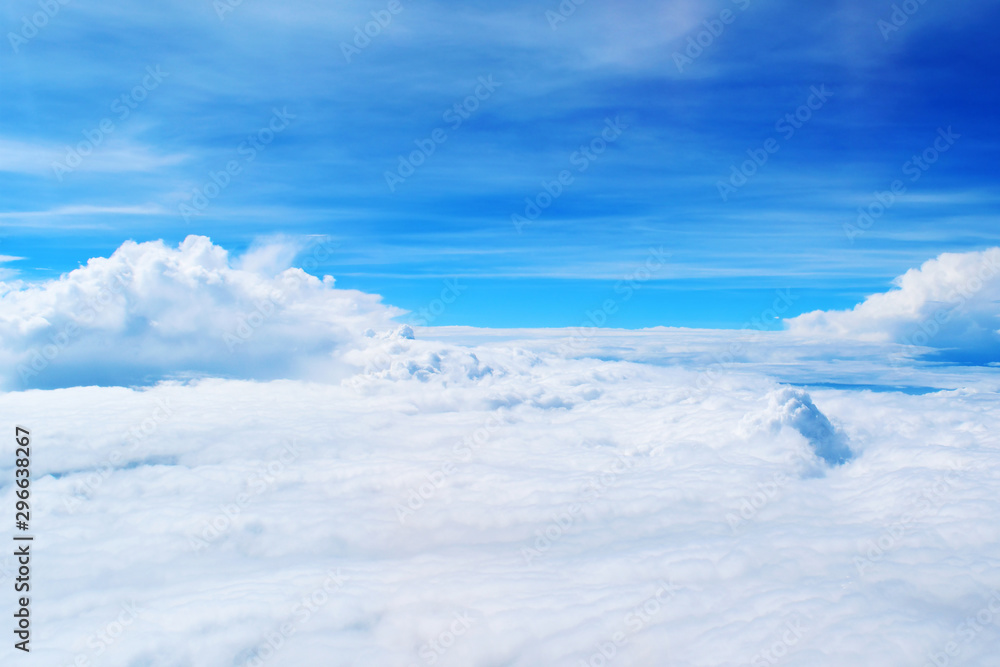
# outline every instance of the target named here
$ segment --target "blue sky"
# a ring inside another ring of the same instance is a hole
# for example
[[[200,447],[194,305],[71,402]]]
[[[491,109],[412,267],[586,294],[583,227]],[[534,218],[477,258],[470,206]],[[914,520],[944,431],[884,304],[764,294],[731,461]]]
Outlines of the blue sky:
[[[998,244],[997,129],[1000,6],[984,1],[914,0],[895,16],[892,2],[849,0],[803,3],[774,0],[631,2],[586,1],[557,23],[558,3],[355,2],[190,2],[48,3],[17,1],[1,9],[5,36],[0,49],[0,255],[25,258],[3,264],[30,279],[53,277],[94,256],[106,256],[127,239],[178,241],[195,232],[238,253],[262,236],[327,235],[338,247],[323,269],[344,286],[382,294],[389,303],[418,312],[440,294],[447,279],[459,279],[465,290],[433,323],[490,326],[576,326],[659,248],[671,255],[607,321],[610,326],[739,326],[771,304],[779,288],[797,295],[789,315],[817,308],[844,308],[885,287],[891,278],[942,252],[980,249]],[[905,186],[860,235],[844,232],[896,180]],[[733,167],[762,154],[768,158],[742,186],[719,194]],[[516,228],[511,215],[526,216],[526,198],[542,202],[562,174],[566,184],[533,221]],[[398,163],[421,145],[435,148],[411,174]],[[367,43],[354,36],[376,17],[385,23]],[[927,150],[937,161],[916,168],[911,159]],[[90,151],[73,167],[67,149]],[[200,201],[213,179],[226,185]]]

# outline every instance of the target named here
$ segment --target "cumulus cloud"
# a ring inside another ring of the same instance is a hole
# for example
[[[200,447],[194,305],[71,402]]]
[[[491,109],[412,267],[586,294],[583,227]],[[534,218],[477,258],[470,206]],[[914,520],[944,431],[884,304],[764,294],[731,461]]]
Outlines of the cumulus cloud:
[[[521,348],[551,356],[636,359],[701,368],[693,386],[699,391],[712,388],[720,375],[764,364],[784,381],[798,381],[812,369],[827,382],[841,382],[846,357],[853,354],[866,362],[899,346],[914,345],[943,359],[984,363],[998,359],[1000,249],[962,255],[946,254],[900,277],[894,290],[873,296],[850,311],[812,312],[788,321],[787,332],[732,332],[654,329],[616,345],[609,344],[614,332],[563,330],[509,332],[401,327],[392,319],[404,311],[382,304],[378,296],[336,288],[333,277],[318,278],[291,265],[297,260],[312,271],[331,254],[329,243],[277,237],[256,243],[237,258],[204,237],[191,236],[174,248],[158,242],[124,244],[108,258],[97,258],[57,279],[40,283],[0,282],[0,389],[45,388],[93,384],[108,385],[150,384],[163,379],[210,376],[266,380],[279,378],[336,381],[358,369],[385,377],[448,375],[460,379],[507,371],[468,350],[486,339],[520,338]],[[439,339],[434,345],[411,340],[426,333]],[[846,373],[857,379],[857,367]]]
[[[768,405],[761,411],[747,415],[742,425],[746,431],[765,430],[773,435],[779,432],[781,428],[787,426],[792,428],[806,438],[816,455],[828,464],[839,465],[849,460],[852,456],[845,437],[815,405],[807,392],[789,387],[783,387],[768,394],[766,398]]]
[[[300,248],[285,240],[253,247],[245,256],[235,259],[206,237],[190,236],[174,249],[161,242],[125,243],[108,258],[97,258],[55,280],[35,284],[20,282],[0,283],[0,359],[4,364],[3,386],[7,388],[53,387],[86,384],[140,385],[171,376],[200,375],[265,379],[281,377],[337,376],[339,363],[334,354],[362,341],[365,329],[393,327],[392,317],[402,312],[382,304],[377,296],[335,288],[333,277],[318,278],[288,264]]]
[[[815,337],[853,338],[882,343],[888,342],[931,348],[930,358],[969,363],[986,363],[1000,360],[1000,248],[991,248],[985,251],[964,253],[945,253],[896,278],[893,290],[871,296],[849,311],[814,311],[786,321],[792,333]]]

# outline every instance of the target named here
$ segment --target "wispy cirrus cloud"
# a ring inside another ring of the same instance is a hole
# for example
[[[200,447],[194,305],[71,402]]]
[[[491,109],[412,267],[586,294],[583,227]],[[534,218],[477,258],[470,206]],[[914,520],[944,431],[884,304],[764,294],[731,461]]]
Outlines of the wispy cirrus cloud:
[[[668,245],[700,276],[732,275],[726,286],[735,289],[773,274],[799,276],[802,287],[827,287],[841,270],[845,287],[862,281],[870,291],[919,259],[946,251],[964,251],[996,243],[992,170],[998,149],[989,81],[1000,55],[985,31],[998,10],[993,2],[967,2],[960,9],[928,2],[887,42],[877,26],[893,3],[701,0],[558,3],[519,1],[490,7],[449,2],[407,3],[349,63],[339,49],[387,5],[379,0],[350,6],[298,0],[276,8],[248,2],[231,3],[221,19],[212,3],[69,5],[18,53],[0,51],[9,86],[0,104],[5,126],[0,149],[0,211],[50,211],[64,206],[150,202],[170,208],[196,197],[276,108],[287,106],[298,119],[191,221],[143,215],[150,238],[202,233],[229,245],[246,244],[249,233],[325,233],[352,239],[356,259],[371,259],[358,275],[387,273],[375,248],[397,247],[409,270],[436,275],[575,275],[579,266],[627,261],[618,249]],[[588,168],[517,244],[502,236],[506,216],[560,172],[605,118],[619,115],[631,125],[629,131]],[[956,145],[852,248],[839,229],[924,146],[936,127],[949,126],[974,140]],[[825,85],[835,96],[724,206],[715,185],[735,161],[775,132],[775,120],[798,107],[813,85]],[[386,192],[384,175],[436,128],[449,126],[443,116],[486,75],[503,84],[394,195]],[[88,235],[103,224],[108,248],[130,235],[136,220],[110,210],[107,216],[65,215],[62,228]],[[59,180],[52,165],[107,116],[117,128],[80,166]],[[671,56],[704,41],[695,63],[678,72]],[[145,97],[120,124],[110,106],[123,97]],[[153,90],[136,90],[156,66],[169,75]],[[476,254],[484,243],[521,252],[520,263],[510,253]],[[6,9],[15,26],[30,4]],[[717,22],[726,9],[738,16],[720,32]],[[819,257],[814,278],[804,257]],[[376,292],[382,285],[361,277],[361,284]],[[434,253],[459,244],[468,252]],[[433,296],[415,296],[414,308]],[[192,37],[180,48],[176,35]]]
[[[38,143],[0,138],[0,172],[19,173],[50,177],[62,180],[65,174],[78,171],[108,173],[149,172],[182,163],[188,156],[180,153],[167,155],[157,154],[153,147],[110,138],[105,146],[93,146],[87,154],[83,155],[70,143],[60,145],[49,143]],[[73,160],[67,160],[67,156],[76,153],[79,157],[79,163],[75,165]]]
[[[71,216],[113,215],[161,215],[173,213],[163,207],[155,204],[128,206],[104,206],[79,204],[63,206],[41,211],[12,211],[0,212],[0,218],[13,219],[48,218]]]

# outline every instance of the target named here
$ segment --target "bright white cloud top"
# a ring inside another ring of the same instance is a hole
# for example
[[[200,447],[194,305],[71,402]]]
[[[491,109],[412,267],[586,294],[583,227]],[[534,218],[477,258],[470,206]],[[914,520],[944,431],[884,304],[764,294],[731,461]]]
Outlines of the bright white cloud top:
[[[235,261],[204,237],[190,236],[176,248],[168,248],[161,242],[125,243],[111,257],[95,259],[56,280],[36,285],[0,284],[0,342],[6,388],[90,384],[143,384],[180,373],[262,379],[281,377],[329,377],[335,360],[331,353],[350,343],[369,327],[388,327],[392,316],[403,312],[381,304],[378,297],[354,291],[335,289],[331,276],[321,280],[287,264],[299,248],[280,242],[260,246]],[[322,243],[309,245],[309,252],[329,255]]]
[[[286,266],[295,249],[279,243],[235,259],[204,238],[191,237],[178,248],[134,243],[41,286],[7,283],[0,305],[7,392],[0,396],[0,413],[33,431],[36,548],[33,659],[44,665],[464,665],[677,665],[692,666],[993,665],[1000,636],[999,382],[994,368],[945,366],[919,360],[929,349],[985,349],[996,332],[996,276],[984,273],[1000,250],[937,258],[847,313],[810,313],[782,332],[551,330],[400,329],[378,297],[345,290]],[[941,334],[911,350],[905,332],[935,319],[936,306],[976,277],[983,285],[950,312]],[[25,386],[68,388],[24,391],[16,369],[72,323],[78,328]],[[12,458],[0,462],[3,501],[12,506]],[[248,314],[269,298],[274,310],[252,325]],[[0,560],[5,589],[16,574],[9,555]],[[97,383],[133,385],[174,378],[145,387],[67,386]],[[0,647],[5,665],[13,649]]]
[[[931,347],[937,349],[944,358],[961,360],[1000,361],[1000,247],[980,252],[947,253],[926,262],[918,269],[912,269],[894,281],[897,289],[870,297],[850,311],[819,311],[802,315],[789,321],[792,332]]]

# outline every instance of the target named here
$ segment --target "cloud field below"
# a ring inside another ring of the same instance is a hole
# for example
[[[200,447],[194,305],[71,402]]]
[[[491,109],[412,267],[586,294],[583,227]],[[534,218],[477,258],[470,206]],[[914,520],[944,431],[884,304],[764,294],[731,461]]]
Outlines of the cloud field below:
[[[955,261],[945,256],[900,279],[864,336],[851,338],[835,325],[875,307],[803,316],[785,331],[613,330],[495,330],[398,326],[392,306],[288,267],[300,246],[279,242],[234,259],[205,239],[191,238],[179,248],[136,243],[48,284],[7,283],[0,304],[0,329],[8,374],[0,414],[32,431],[35,548],[34,651],[41,663],[172,666],[293,664],[468,665],[870,665],[989,664],[999,637],[997,380],[994,367],[942,363],[928,356],[949,353],[959,340],[987,341],[995,279],[986,272],[994,250]],[[78,328],[25,388],[16,370],[71,324]],[[910,340],[955,288],[979,286],[950,307],[943,336]],[[0,465],[0,496],[13,503],[12,459]],[[121,386],[87,386],[96,367]],[[9,585],[16,564],[0,557],[0,577]],[[274,311],[248,320],[263,297]],[[82,314],[104,299],[91,323]],[[101,290],[126,271],[118,290]]]

